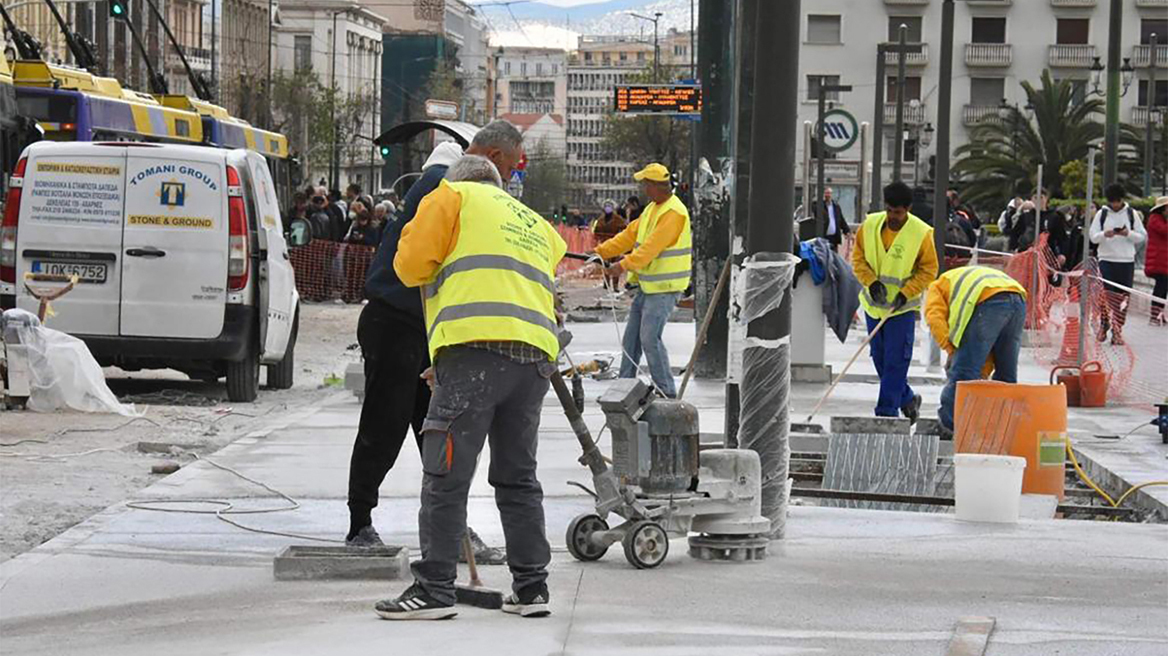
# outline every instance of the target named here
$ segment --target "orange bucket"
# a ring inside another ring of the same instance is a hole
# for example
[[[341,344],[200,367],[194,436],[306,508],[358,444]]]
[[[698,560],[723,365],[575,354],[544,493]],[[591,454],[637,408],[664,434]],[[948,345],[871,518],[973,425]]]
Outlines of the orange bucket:
[[[954,453],[976,453],[1020,456],[1028,462],[1023,474],[1022,493],[1056,495],[1060,500],[1064,498],[1065,439],[1067,424],[1067,392],[1062,385],[1026,385],[977,380],[958,382],[955,409]]]
[[[1103,369],[1100,361],[1091,361],[1083,364],[1080,375],[1080,406],[1085,407],[1105,407],[1107,400],[1107,390],[1109,382],[1109,376]]]
[[[1081,404],[1081,394],[1080,375],[1069,373],[1072,371],[1081,371],[1080,367],[1073,365],[1062,365],[1052,368],[1050,376],[1050,385],[1062,385],[1066,388],[1067,404],[1070,407],[1079,407]]]

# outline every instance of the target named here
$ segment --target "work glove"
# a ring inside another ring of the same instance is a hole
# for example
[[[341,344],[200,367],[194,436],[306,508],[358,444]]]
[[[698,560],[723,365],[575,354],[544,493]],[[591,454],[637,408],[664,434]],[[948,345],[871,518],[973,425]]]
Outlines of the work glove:
[[[872,300],[878,305],[883,305],[887,303],[887,291],[883,283],[879,281],[875,281],[868,287],[869,294]]]
[[[902,293],[898,292],[893,302],[893,306],[892,307],[893,311],[897,311],[903,308],[907,304],[908,300],[906,296]]]

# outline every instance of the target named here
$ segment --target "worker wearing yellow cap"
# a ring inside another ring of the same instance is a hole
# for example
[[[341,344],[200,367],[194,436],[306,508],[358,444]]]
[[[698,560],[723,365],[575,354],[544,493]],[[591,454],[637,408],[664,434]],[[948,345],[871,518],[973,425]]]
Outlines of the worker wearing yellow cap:
[[[625,230],[597,247],[596,254],[607,261],[625,256],[609,267],[607,273],[615,277],[627,270],[629,283],[639,285],[629,313],[623,340],[623,354],[620,372],[622,378],[635,378],[643,351],[653,383],[662,394],[671,398],[676,396],[676,389],[662,337],[665,325],[682,293],[689,285],[691,273],[691,228],[688,210],[678,197],[673,194],[669,170],[660,163],[651,163],[633,176],[640,183],[643,194],[651,201],[638,219],[629,224]]]
[[[947,365],[948,381],[941,395],[939,417],[945,433],[954,431],[954,412],[957,384],[962,381],[975,380],[986,377],[993,370],[995,380],[1010,383],[1017,383],[1017,366],[1026,314],[1026,291],[1018,282],[1002,271],[984,266],[966,266],[947,271],[929,286],[925,310],[925,317],[935,339],[949,355]]]

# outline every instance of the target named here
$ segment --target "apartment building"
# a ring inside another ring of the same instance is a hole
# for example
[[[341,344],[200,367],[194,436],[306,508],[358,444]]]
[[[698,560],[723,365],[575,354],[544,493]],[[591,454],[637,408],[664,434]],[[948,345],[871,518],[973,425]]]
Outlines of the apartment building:
[[[495,89],[494,114],[499,115],[507,113],[522,114],[564,114],[567,106],[567,53],[561,49],[526,47],[499,47],[494,52]]]
[[[203,74],[209,81],[211,68],[210,51],[205,45],[204,10],[208,4],[207,0],[169,0],[165,5],[165,14],[167,22],[193,71]],[[170,43],[166,43],[164,60],[169,88],[172,93],[194,95],[186,69],[176,51]]]
[[[219,103],[235,116],[261,126],[267,123],[264,93],[269,55],[269,4],[263,0],[220,0],[222,15],[217,31],[217,91]]]
[[[906,55],[907,72],[904,87],[906,132],[904,178],[910,182],[927,176],[927,163],[936,146],[925,146],[927,126],[936,124],[941,12],[941,3],[924,0],[821,0],[803,3],[799,122],[816,122],[819,83],[852,85],[853,91],[828,98],[835,106],[847,110],[861,122],[883,121],[885,129],[884,161],[891,162],[894,155],[892,125],[895,119],[897,53],[888,53],[884,107],[875,109],[876,44],[896,40],[901,24],[908,28],[908,42],[922,45],[921,52]],[[1002,102],[1025,106],[1024,80],[1036,85],[1047,68],[1056,80],[1073,80],[1080,98],[1094,92],[1092,67],[1097,56],[1106,66],[1109,4],[1106,0],[967,0],[956,3],[952,111],[952,148],[968,142],[971,127],[984,118],[994,119]],[[1146,124],[1150,34],[1159,33],[1161,44],[1168,42],[1168,0],[1123,0],[1122,55],[1134,68],[1129,89],[1121,100],[1121,120],[1136,125]],[[859,182],[860,145],[858,141],[825,171],[850,220]],[[1168,80],[1156,89],[1156,104],[1168,107]],[[1168,44],[1159,46],[1159,69],[1168,68]],[[891,180],[891,168],[884,166],[884,182]],[[802,162],[802,142],[800,138],[798,161]]]
[[[339,146],[340,162],[339,183],[342,189],[350,183],[357,183],[368,189],[377,189],[382,162],[380,155],[369,140],[381,133],[379,110],[383,17],[360,4],[322,0],[283,0],[280,12],[281,24],[277,33],[275,69],[288,74],[314,73],[325,85],[334,78],[340,97],[351,101],[352,115],[338,117],[344,141]],[[310,144],[307,137],[307,117],[288,117],[291,123],[288,132],[294,148],[303,153],[309,180],[315,180],[327,176],[329,165],[327,144]]]
[[[567,158],[570,207],[591,211],[608,199],[617,200],[635,193],[637,189],[632,177],[635,164],[621,160],[619,154],[604,152],[601,147],[605,116],[612,112],[614,86],[628,83],[652,64],[653,43],[629,37],[581,36],[576,50],[568,55],[567,86]]]

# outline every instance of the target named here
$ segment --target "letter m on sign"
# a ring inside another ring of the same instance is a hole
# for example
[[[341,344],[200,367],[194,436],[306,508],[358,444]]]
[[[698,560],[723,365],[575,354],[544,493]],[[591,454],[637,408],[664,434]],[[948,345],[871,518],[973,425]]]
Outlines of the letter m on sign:
[[[845,123],[839,122],[827,122],[825,125],[825,131],[827,138],[841,140],[845,142],[849,141],[851,138],[848,127]]]

